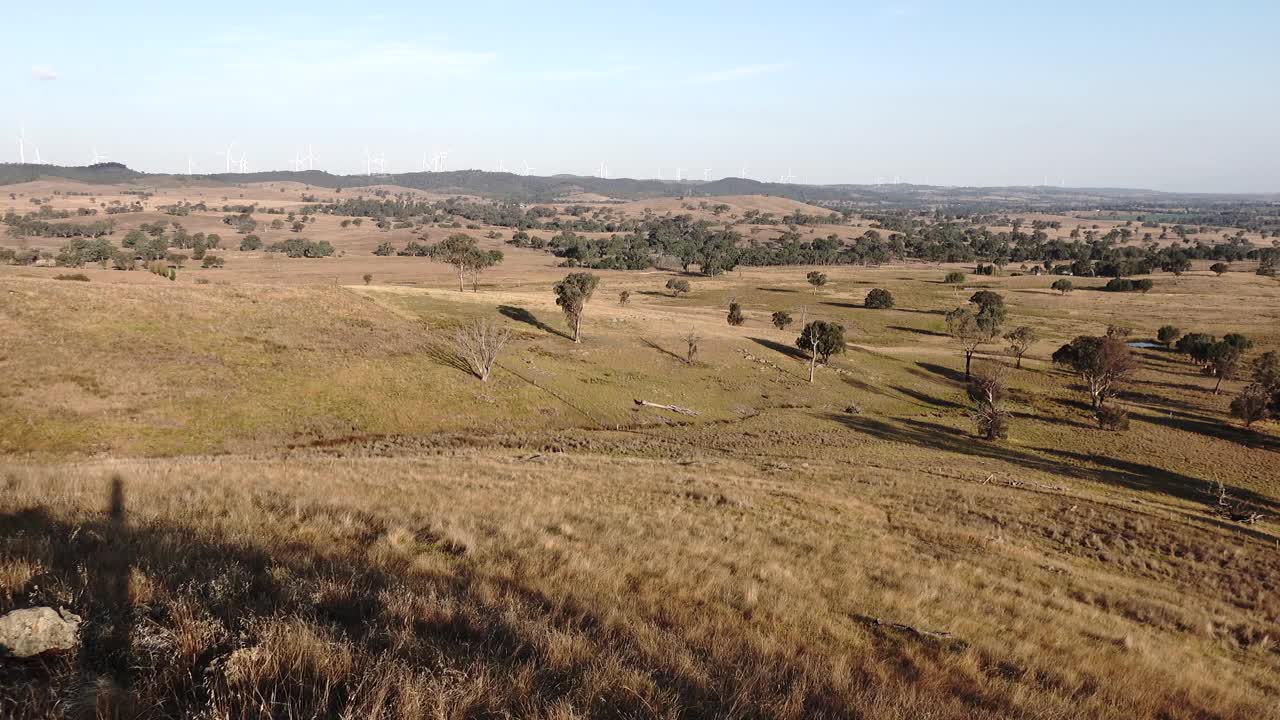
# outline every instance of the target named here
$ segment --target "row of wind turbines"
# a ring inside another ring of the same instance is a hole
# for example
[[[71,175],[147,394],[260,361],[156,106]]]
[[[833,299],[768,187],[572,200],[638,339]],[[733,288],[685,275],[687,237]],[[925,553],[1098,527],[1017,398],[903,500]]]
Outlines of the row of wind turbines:
[[[238,142],[234,141],[215,154],[223,158],[224,173],[249,173],[251,168],[246,151],[241,150],[238,158],[234,149]],[[23,125],[14,139],[17,144],[19,162],[25,164],[27,160],[27,148],[34,150],[34,164],[46,164],[36,143],[28,138]],[[366,146],[364,150],[365,174],[370,177],[387,175],[385,153],[373,154]],[[446,172],[449,151],[445,150],[430,154],[422,153],[421,172]],[[308,145],[305,151],[295,150],[291,164],[293,171],[315,170],[316,157],[313,146]],[[536,169],[525,160],[518,170],[509,170],[502,159],[497,159],[496,172],[511,172],[523,176],[531,176]],[[684,182],[690,180],[687,168],[675,167],[673,176],[674,182]],[[609,165],[602,160],[596,169],[595,176],[605,180],[610,178]],[[97,164],[110,159],[95,148],[91,149],[90,164]],[[778,177],[777,183],[794,183],[797,177],[789,170]],[[188,155],[186,175],[194,175],[196,168],[195,159]],[[713,168],[702,168],[702,180],[709,183]],[[743,165],[737,177],[750,179],[747,166]],[[657,168],[657,179],[664,180],[663,168]]]

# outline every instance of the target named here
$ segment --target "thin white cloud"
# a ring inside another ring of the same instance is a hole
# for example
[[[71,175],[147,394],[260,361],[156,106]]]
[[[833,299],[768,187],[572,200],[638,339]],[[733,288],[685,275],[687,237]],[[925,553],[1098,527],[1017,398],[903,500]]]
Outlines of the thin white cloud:
[[[40,81],[52,81],[58,79],[58,75],[55,70],[47,66],[33,66],[31,69],[31,73],[33,78]]]
[[[204,58],[209,64],[235,71],[247,71],[285,77],[316,76],[405,76],[434,77],[463,74],[491,64],[499,58],[495,52],[455,50],[432,43],[416,42],[332,43],[302,42],[261,36],[250,38],[216,38],[203,47],[192,48],[192,52]]]
[[[785,68],[786,64],[754,64],[700,73],[689,77],[688,82],[696,84],[707,84],[725,82],[776,72]]]

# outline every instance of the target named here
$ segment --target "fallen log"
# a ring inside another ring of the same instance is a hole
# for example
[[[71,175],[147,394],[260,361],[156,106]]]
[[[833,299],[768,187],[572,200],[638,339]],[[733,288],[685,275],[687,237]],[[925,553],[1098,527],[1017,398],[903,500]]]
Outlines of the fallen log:
[[[689,416],[697,416],[699,413],[691,409],[679,406],[655,403],[639,399],[634,400],[636,405],[666,410]]]

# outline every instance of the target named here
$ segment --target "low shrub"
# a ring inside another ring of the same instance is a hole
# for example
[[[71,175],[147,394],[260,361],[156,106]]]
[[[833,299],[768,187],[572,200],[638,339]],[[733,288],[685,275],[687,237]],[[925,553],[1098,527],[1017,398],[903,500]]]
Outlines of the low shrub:
[[[873,309],[888,309],[894,307],[895,301],[890,291],[886,289],[876,288],[869,292],[864,301],[864,306]]]

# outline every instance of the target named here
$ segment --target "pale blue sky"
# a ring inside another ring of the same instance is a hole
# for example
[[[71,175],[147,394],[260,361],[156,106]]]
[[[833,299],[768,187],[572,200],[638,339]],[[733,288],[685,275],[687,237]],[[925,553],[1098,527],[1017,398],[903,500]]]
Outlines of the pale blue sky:
[[[450,2],[161,2],[108,3],[74,0],[57,4],[11,3],[0,53],[0,161],[16,161],[19,125],[48,162],[85,165],[92,150],[140,169],[185,171],[190,155],[198,172],[224,169],[218,151],[234,140],[252,169],[288,168],[296,149],[312,144],[318,170],[363,171],[365,148],[386,155],[388,171],[418,170],[424,152],[449,150],[449,169],[534,166],[536,174],[592,174],[603,160],[614,177],[672,177],[677,166],[689,177],[740,175],[773,180],[787,172],[807,182],[927,181],[936,184],[1056,184],[1217,191],[1280,191],[1280,2],[952,2],[917,0],[874,2]]]

